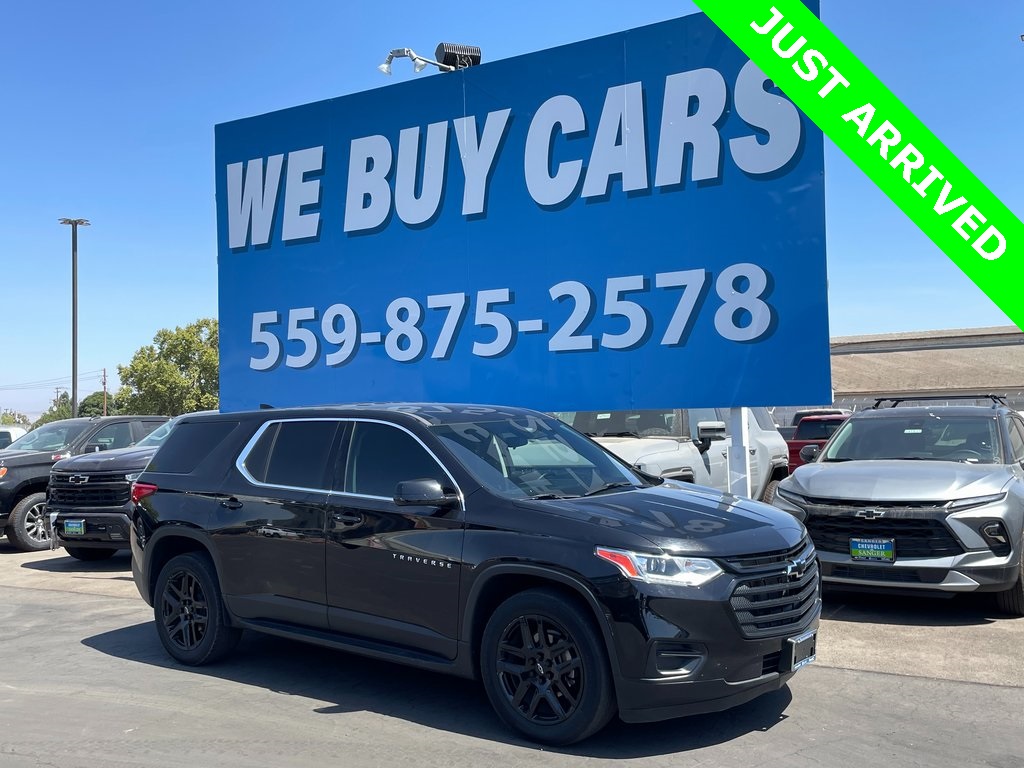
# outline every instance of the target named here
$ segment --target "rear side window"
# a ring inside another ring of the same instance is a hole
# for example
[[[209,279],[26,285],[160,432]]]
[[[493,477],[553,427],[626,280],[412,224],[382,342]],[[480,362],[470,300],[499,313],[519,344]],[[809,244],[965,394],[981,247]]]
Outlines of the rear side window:
[[[356,422],[349,452],[344,488],[346,492],[362,495],[393,498],[398,482],[417,479],[435,479],[445,487],[451,486],[451,482],[440,466],[417,440],[399,428],[384,424],[365,422]]]
[[[1016,419],[1010,419],[1009,424],[1009,431],[1011,456],[1010,461],[1020,461],[1024,460],[1024,429]]]
[[[194,471],[223,441],[238,425],[238,421],[204,421],[202,422],[185,422],[177,425],[151,460],[148,471],[172,474],[188,474]]]
[[[328,462],[339,423],[335,420],[316,421],[289,421],[270,424],[244,458],[244,468],[255,481],[271,485],[306,489],[325,490],[330,486],[326,476]]]

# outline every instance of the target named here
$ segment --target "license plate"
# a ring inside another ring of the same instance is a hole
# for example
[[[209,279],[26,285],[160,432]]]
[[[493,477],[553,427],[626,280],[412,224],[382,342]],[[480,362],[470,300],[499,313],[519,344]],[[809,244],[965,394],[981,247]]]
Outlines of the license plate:
[[[811,631],[797,637],[788,639],[787,642],[789,646],[789,669],[795,671],[816,660],[816,631]]]
[[[63,531],[64,535],[69,535],[73,536],[78,535],[85,535],[86,531],[85,520],[65,520],[63,524]]]
[[[850,538],[850,554],[852,560],[884,562],[892,563],[895,559],[894,539],[856,538]]]

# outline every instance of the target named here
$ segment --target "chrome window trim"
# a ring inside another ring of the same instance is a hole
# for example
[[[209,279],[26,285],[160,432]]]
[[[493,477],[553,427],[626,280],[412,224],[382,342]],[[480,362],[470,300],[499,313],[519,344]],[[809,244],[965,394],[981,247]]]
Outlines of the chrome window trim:
[[[388,497],[354,493],[326,488],[292,486],[266,483],[256,480],[245,467],[245,460],[256,444],[271,425],[298,422],[335,422],[341,425],[348,423],[368,423],[381,424],[398,429],[413,438],[426,452],[442,470],[456,490],[461,510],[465,511],[464,495],[462,489],[446,466],[430,448],[414,433],[403,425],[381,419],[354,417],[314,417],[310,418],[290,418],[272,419],[263,423],[244,446],[235,461],[235,467],[247,482],[255,487],[310,492],[317,492],[335,495],[383,501],[394,502],[393,497]],[[345,471],[342,480],[344,482],[348,467],[346,463]]]

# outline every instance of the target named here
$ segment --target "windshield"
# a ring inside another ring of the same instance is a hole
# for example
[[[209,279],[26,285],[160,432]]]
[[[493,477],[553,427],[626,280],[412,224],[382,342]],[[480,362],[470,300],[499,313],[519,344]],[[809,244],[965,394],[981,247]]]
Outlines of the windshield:
[[[933,413],[924,415],[902,416],[896,415],[879,418],[849,419],[837,432],[826,448],[822,461],[835,461],[897,459],[918,460],[953,461],[976,463],[1002,463],[1001,443],[998,434],[998,420],[993,416],[945,416]]]
[[[554,415],[580,432],[592,437],[631,437],[682,436],[684,432],[679,410],[662,410],[583,411],[573,412],[559,412]]]
[[[42,426],[28,433],[10,444],[7,450],[46,451],[54,451],[65,447],[89,427],[88,422],[78,422],[68,423],[54,422]]]
[[[632,486],[643,486],[647,483],[592,442],[555,419],[530,417],[436,425],[430,429],[481,484],[498,494],[512,498],[571,498]]]

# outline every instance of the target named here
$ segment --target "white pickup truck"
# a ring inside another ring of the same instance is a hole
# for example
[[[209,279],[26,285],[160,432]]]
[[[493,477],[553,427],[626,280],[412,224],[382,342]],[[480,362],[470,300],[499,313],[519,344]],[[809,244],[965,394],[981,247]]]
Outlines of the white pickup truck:
[[[555,415],[579,431],[584,433],[638,469],[649,474],[683,480],[725,491],[730,490],[729,455],[733,441],[727,430],[730,423],[730,409],[692,408],[659,410],[560,412]],[[788,475],[788,454],[787,445],[766,408],[750,408],[748,422],[749,478],[752,498],[770,502],[774,497],[778,482]]]

